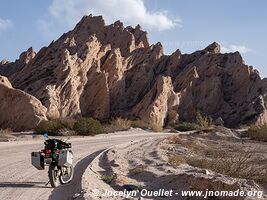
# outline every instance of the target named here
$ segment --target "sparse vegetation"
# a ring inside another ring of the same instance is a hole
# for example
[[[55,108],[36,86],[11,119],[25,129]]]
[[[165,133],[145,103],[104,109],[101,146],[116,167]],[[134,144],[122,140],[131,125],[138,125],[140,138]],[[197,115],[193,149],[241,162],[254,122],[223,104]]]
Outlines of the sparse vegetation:
[[[167,139],[170,144],[179,144],[181,141],[181,136],[179,135],[170,135],[172,136],[168,136]]]
[[[198,124],[194,123],[187,122],[183,122],[179,124],[174,127],[176,130],[181,131],[186,131],[199,130],[200,128],[200,126]]]
[[[77,120],[74,125],[73,128],[78,134],[83,135],[94,135],[102,133],[104,133],[104,129],[102,125],[99,121],[92,118],[81,118]]]
[[[146,130],[150,129],[155,132],[162,132],[163,129],[162,125],[155,123],[148,123],[140,119],[135,119],[137,120],[131,120],[131,126],[135,128],[140,128]]]
[[[254,140],[262,141],[267,142],[267,124],[265,124],[261,126],[252,125],[248,130],[247,133],[250,138]]]
[[[132,127],[137,128],[145,129],[149,129],[149,124],[140,119],[135,119],[137,120],[132,120],[131,123]]]
[[[198,154],[207,150],[207,145],[202,142],[199,140],[193,139],[195,140],[190,140],[186,138],[188,136],[176,135],[172,135],[167,138],[167,140],[172,144],[178,144],[183,146],[195,153],[199,153]]]
[[[239,144],[235,145],[227,143],[224,145],[216,146],[218,145],[207,141],[206,139],[204,143],[201,139],[197,139],[191,136],[174,135],[167,137],[168,143],[174,145],[178,145],[186,148],[192,152],[190,155],[183,155],[171,153],[168,157],[170,165],[178,166],[183,163],[186,163],[193,166],[205,169],[209,169],[216,172],[233,177],[238,178],[252,179],[258,182],[266,182],[267,178],[267,171],[266,167],[267,163],[266,156],[263,155],[259,149],[255,150],[251,148],[245,148]]]
[[[58,135],[59,131],[64,128],[64,126],[59,119],[52,119],[54,120],[42,121],[41,121],[35,129],[36,130],[34,130],[36,134],[41,134],[48,133],[50,135]]]
[[[162,126],[155,124],[149,124],[139,119],[134,121],[119,117],[115,119],[112,119],[109,123],[105,123],[101,124],[99,121],[92,118],[83,118],[77,119],[68,118],[52,119],[45,121],[40,122],[35,129],[35,134],[42,134],[47,133],[50,135],[74,135],[78,134],[83,135],[93,135],[101,133],[108,133],[118,131],[124,131],[128,130],[132,127],[136,128],[138,127],[144,129],[150,129],[156,132],[160,132],[164,129]]]
[[[77,120],[73,119],[65,118],[61,119],[54,119],[40,122],[36,128],[35,129],[35,133],[38,134],[42,134],[47,133],[50,135],[74,135],[78,134],[83,135],[93,135],[97,134],[102,133],[104,132],[103,128],[100,122],[91,118],[81,118]]]
[[[115,131],[123,131],[127,130],[131,128],[131,122],[130,120],[118,117],[119,118],[113,119],[112,118],[111,124],[111,128]]]
[[[140,166],[137,166],[129,170],[129,175],[132,176],[137,175],[143,172],[144,172],[147,167],[148,166],[142,165],[138,165]]]
[[[177,154],[173,155],[169,155],[168,158],[168,163],[174,166],[178,166],[182,164],[186,164],[187,162],[184,156]]]
[[[202,129],[206,129],[210,127],[212,124],[212,120],[211,118],[204,115],[199,112],[197,112],[196,119],[197,123]]]
[[[4,135],[12,133],[12,129],[8,128],[4,129],[0,129],[0,135]]]
[[[258,158],[253,151],[246,151],[239,149],[236,151],[230,151],[211,149],[206,153],[206,158],[200,159],[187,159],[188,164],[193,166],[212,170],[219,173],[233,177],[238,178],[250,179],[254,180],[258,182],[263,182],[267,180],[266,160]]]
[[[109,184],[114,181],[116,181],[117,177],[118,176],[114,173],[115,174],[106,175],[102,175],[101,178],[103,181]]]
[[[76,121],[75,119],[69,118],[61,118],[63,119],[59,119],[61,123],[64,127],[65,128],[71,130],[73,130],[74,125]]]
[[[175,126],[173,128],[178,131],[185,132],[185,131],[202,130],[207,129],[211,127],[212,123],[212,119],[211,118],[204,115],[199,112],[197,112],[196,117],[196,122],[181,122],[177,125],[173,125]]]
[[[0,141],[8,141],[12,138],[15,137],[11,135],[12,131],[12,130],[8,128],[6,129],[0,129]]]
[[[152,131],[157,132],[162,132],[163,131],[163,127],[159,124],[152,124],[148,127],[150,127]]]

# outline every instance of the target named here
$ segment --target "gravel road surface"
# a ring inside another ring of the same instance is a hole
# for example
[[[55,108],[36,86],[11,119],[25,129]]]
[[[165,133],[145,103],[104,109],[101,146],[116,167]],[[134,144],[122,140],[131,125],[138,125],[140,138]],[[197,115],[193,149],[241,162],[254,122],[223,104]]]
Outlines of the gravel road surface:
[[[137,129],[133,129],[129,131],[90,137],[73,138],[68,141],[72,143],[74,155],[75,172],[73,181],[69,184],[59,187],[55,189],[51,188],[50,184],[46,185],[48,181],[48,168],[40,171],[36,169],[31,165],[30,154],[33,151],[38,151],[43,148],[43,140],[39,139],[35,139],[24,141],[19,141],[0,143],[0,199],[11,200],[68,200],[74,199],[73,196],[77,193],[81,192],[81,178],[85,170],[92,160],[103,150],[112,146],[125,143],[131,141],[143,139],[151,137],[159,137],[165,134],[163,133],[155,133],[147,132]]]

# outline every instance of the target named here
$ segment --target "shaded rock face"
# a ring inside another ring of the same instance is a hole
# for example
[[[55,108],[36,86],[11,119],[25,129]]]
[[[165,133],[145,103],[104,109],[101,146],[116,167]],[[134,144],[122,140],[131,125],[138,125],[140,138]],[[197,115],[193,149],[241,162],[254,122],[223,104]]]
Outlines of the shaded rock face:
[[[0,128],[11,128],[15,131],[27,130],[35,128],[38,123],[42,120],[46,120],[46,108],[42,105],[40,101],[34,97],[20,90],[13,88],[11,84],[6,77],[0,76],[0,108],[1,112],[0,119]]]
[[[170,108],[171,110],[171,104],[176,103],[178,103],[179,99],[179,98],[173,91],[172,85],[172,81],[170,77],[165,77],[161,76],[163,77],[159,77],[153,87],[136,106],[132,109],[132,113],[136,116],[138,116],[144,120],[145,122],[153,124],[165,124],[166,119],[167,121],[167,115]]]
[[[265,95],[263,86],[262,86],[260,77],[257,71],[250,67],[244,64],[240,55],[238,52],[227,54],[221,54],[203,51],[199,52],[201,56],[192,62],[186,63],[186,67],[174,78],[174,92],[182,92],[181,102],[178,109],[181,119],[187,120],[194,117],[195,113],[199,111],[211,116],[215,119],[221,117],[227,126],[233,126],[242,123],[257,121],[261,123],[266,120],[262,120],[265,116],[264,112],[266,110],[264,97]],[[198,52],[194,55],[189,55],[199,57]]]
[[[240,124],[253,122],[262,123],[267,122],[267,117],[265,104],[266,100],[266,81],[262,80],[256,70],[244,64],[241,56],[238,52],[225,54],[221,54],[219,44],[213,43],[206,48],[191,54],[183,54],[178,50],[169,56],[163,55],[163,49],[160,43],[150,45],[147,38],[147,34],[139,25],[134,28],[125,26],[119,21],[107,26],[101,16],[94,17],[85,15],[73,30],[62,35],[57,41],[53,41],[49,46],[41,49],[36,55],[30,50],[22,54],[19,60],[23,60],[25,64],[21,67],[16,62],[11,64],[18,70],[5,72],[14,87],[22,90],[36,97],[47,109],[47,116],[51,118],[85,116],[90,116],[101,119],[119,116],[133,118],[137,117],[149,122],[162,124],[194,120],[198,111],[215,119],[221,118],[227,126],[235,126]],[[2,67],[10,64],[3,61],[0,68],[0,72]]]

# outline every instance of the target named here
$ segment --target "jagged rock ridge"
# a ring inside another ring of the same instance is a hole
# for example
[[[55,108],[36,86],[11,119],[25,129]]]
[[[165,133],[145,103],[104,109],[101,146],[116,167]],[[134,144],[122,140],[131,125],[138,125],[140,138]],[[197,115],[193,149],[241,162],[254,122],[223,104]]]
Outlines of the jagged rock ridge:
[[[150,123],[163,124],[194,120],[198,111],[210,116],[215,120],[221,117],[227,126],[234,126],[245,123],[263,123],[267,121],[266,108],[266,81],[261,79],[257,71],[244,63],[241,55],[237,52],[233,53],[221,54],[219,45],[215,42],[204,49],[190,54],[183,54],[178,50],[169,56],[165,55],[161,44],[149,45],[147,34],[139,25],[134,28],[125,26],[119,21],[106,26],[102,17],[84,16],[72,31],[64,34],[57,40],[52,42],[48,47],[44,47],[35,55],[31,49],[24,53],[19,60],[20,65],[12,62],[12,72],[8,73],[6,69],[10,63],[2,62],[0,68],[0,73],[8,77],[14,87],[24,91],[38,98],[47,109],[47,117],[52,118],[65,117],[90,116],[101,119],[119,116],[131,118],[140,118]]]

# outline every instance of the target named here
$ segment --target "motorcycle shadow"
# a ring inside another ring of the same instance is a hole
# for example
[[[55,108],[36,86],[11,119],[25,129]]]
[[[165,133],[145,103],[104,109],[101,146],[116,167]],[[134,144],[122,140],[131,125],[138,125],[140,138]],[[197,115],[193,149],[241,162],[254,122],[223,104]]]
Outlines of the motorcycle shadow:
[[[0,188],[51,188],[51,186],[46,186],[46,182],[0,182]]]

